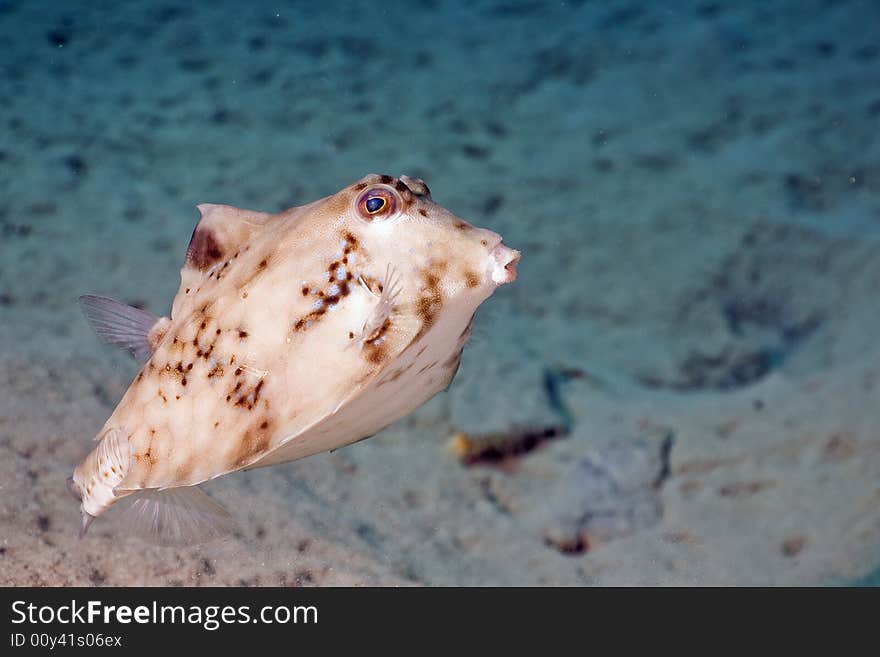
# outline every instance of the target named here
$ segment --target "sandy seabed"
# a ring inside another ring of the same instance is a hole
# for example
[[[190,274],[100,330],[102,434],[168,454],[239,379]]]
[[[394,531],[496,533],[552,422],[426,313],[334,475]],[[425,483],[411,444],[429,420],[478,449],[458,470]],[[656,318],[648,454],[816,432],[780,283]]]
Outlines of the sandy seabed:
[[[56,3],[1,0],[0,127],[0,585],[820,584],[875,581],[880,559],[880,303],[880,42],[880,4],[857,1],[542,3],[489,0],[471,3],[412,2],[380,12],[349,4],[303,9],[301,3],[205,3],[200,9],[169,3]],[[500,234],[523,254],[518,282],[500,289],[480,310],[458,377],[449,390],[370,440],[294,463],[224,477],[204,487],[239,518],[242,531],[227,542],[185,549],[157,548],[121,535],[112,518],[97,522],[84,540],[77,540],[79,515],[63,484],[137,371],[133,362],[96,342],[76,306],[78,294],[98,292],[166,314],[200,201],[273,211],[333,193],[368,172],[422,176],[441,205]],[[464,465],[447,448],[457,431],[503,441],[530,433],[559,435],[503,463]]]

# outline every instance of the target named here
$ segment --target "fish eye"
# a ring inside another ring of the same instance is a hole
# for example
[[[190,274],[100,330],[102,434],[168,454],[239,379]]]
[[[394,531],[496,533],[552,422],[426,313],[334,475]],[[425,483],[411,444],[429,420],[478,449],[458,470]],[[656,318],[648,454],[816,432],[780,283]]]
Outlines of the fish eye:
[[[372,221],[377,218],[383,218],[393,214],[396,207],[396,201],[394,195],[390,190],[383,188],[378,188],[367,191],[361,195],[357,205],[361,217],[369,221]]]

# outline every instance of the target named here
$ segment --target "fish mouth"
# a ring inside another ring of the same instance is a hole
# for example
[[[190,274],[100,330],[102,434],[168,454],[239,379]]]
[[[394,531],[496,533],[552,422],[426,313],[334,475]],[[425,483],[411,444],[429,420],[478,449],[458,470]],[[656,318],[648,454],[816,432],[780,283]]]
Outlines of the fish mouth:
[[[520,252],[510,248],[499,242],[490,252],[492,266],[491,273],[492,281],[498,285],[512,282],[516,280],[517,276],[517,265],[521,257]]]

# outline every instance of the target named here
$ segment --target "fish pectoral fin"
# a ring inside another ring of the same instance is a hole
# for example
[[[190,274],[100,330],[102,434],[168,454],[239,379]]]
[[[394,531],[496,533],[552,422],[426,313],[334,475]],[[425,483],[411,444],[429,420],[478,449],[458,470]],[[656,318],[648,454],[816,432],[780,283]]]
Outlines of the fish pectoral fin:
[[[151,543],[163,546],[184,546],[204,543],[222,538],[232,533],[237,526],[233,518],[224,508],[196,486],[161,489],[144,489],[125,498],[130,501],[123,515],[122,522],[128,530]]]
[[[358,280],[361,284],[377,301],[364,322],[357,340],[348,343],[347,348],[354,344],[362,346],[368,343],[381,338],[382,332],[386,326],[385,322],[389,319],[394,311],[396,300],[402,290],[402,276],[395,266],[389,263],[386,268],[380,292],[373,290],[362,277]]]
[[[78,299],[87,320],[102,342],[114,345],[126,350],[141,364],[149,360],[153,350],[150,338],[151,331],[163,320],[148,312],[111,299],[107,297],[92,295],[83,295]]]

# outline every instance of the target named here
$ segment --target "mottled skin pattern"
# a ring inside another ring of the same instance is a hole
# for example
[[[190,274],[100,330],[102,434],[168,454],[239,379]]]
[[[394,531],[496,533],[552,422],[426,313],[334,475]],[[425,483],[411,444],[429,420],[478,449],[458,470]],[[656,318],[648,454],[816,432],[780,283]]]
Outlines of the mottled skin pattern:
[[[517,253],[501,245],[498,234],[472,226],[431,201],[427,187],[418,179],[370,175],[330,197],[273,215],[220,206],[201,205],[202,218],[193,234],[170,321],[161,319],[149,336],[154,351],[97,437],[115,449],[98,446],[73,475],[86,512],[96,516],[119,498],[141,489],[191,486],[228,472],[292,460],[363,439],[406,414],[448,385],[456,371],[475,309],[501,283],[513,280]],[[389,263],[399,272],[401,292],[394,298],[393,311],[369,336],[362,329],[375,310]],[[373,190],[391,199],[395,211],[367,217],[359,206]]]

